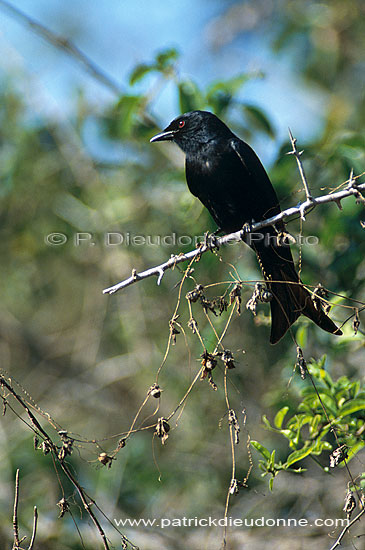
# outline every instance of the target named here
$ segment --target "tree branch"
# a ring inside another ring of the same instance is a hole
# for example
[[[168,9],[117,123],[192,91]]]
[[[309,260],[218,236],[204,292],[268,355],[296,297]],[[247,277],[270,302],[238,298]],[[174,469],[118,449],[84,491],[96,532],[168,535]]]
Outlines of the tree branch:
[[[117,95],[120,95],[123,91],[121,86],[119,85],[99,67],[84,53],[68,39],[60,35],[55,33],[14,6],[4,0],[0,0],[0,6],[6,10],[14,17],[31,28],[34,32],[45,40],[72,57],[86,69],[93,77],[104,85]]]
[[[33,527],[32,534],[29,546],[28,545],[28,550],[33,550],[35,540],[37,529],[38,515],[37,508],[38,507],[34,506],[34,510]]]
[[[314,202],[314,199],[311,194],[307,180],[302,162],[300,157],[304,151],[298,151],[296,146],[297,140],[292,134],[292,133],[289,127],[289,134],[292,147],[292,151],[288,152],[287,155],[294,155],[296,159],[303,185],[306,195],[306,200]]]
[[[93,504],[101,511],[94,500],[93,501],[71,471],[71,468],[65,460],[60,457],[59,450],[48,434],[42,427],[35,416],[31,411],[27,404],[19,394],[15,391],[10,382],[6,380],[2,374],[0,374],[0,387],[4,386],[15,399],[20,404],[27,414],[30,420],[36,434],[41,435],[47,443],[49,450],[52,454],[53,458],[59,465],[69,480],[73,485],[78,493],[85,509],[97,529],[102,540],[104,550],[109,550],[110,546],[106,535],[91,506]],[[15,495],[13,517],[13,523],[14,541],[13,550],[19,550],[19,545],[23,539],[19,540],[18,520],[17,515],[19,492],[19,469],[16,476]],[[34,513],[33,532],[31,542],[33,546],[36,533],[37,521],[38,516],[36,508]],[[110,521],[116,531],[122,536],[125,541],[130,542],[116,526]],[[32,550],[32,545],[27,549]]]
[[[216,239],[215,243],[209,244],[202,244],[200,247],[185,254],[173,255],[170,259],[163,263],[139,273],[135,270],[132,270],[132,275],[128,278],[110,287],[103,290],[103,294],[113,294],[120,290],[129,286],[136,282],[154,275],[158,275],[157,284],[159,285],[166,270],[173,268],[178,264],[201,255],[207,251],[233,241],[240,241],[249,232],[243,229],[237,232],[232,233]],[[356,184],[357,179],[364,174],[354,177],[352,172],[347,185],[343,190],[314,198],[310,197],[304,202],[294,207],[290,207],[279,214],[268,219],[253,224],[250,229],[249,233],[253,233],[265,227],[272,225],[295,214],[299,214],[303,219],[306,212],[313,209],[320,204],[335,202],[341,210],[341,200],[351,196],[355,196],[357,200],[365,203],[365,200],[360,191],[365,191],[365,183],[360,184]]]
[[[19,491],[19,469],[16,470],[15,487],[14,503],[13,510],[13,528],[14,540],[13,549],[17,549],[19,546],[19,536],[18,517],[18,513]]]
[[[341,545],[341,542],[343,538],[346,533],[354,523],[358,521],[364,513],[365,512],[365,508],[363,508],[359,513],[341,532],[339,536],[331,547],[330,550],[334,550],[339,546]]]

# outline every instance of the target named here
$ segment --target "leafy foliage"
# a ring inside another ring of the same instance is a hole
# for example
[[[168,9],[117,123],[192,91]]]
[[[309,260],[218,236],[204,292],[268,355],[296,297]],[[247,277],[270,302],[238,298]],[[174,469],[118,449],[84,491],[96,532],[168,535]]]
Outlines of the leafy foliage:
[[[267,429],[286,438],[292,451],[285,460],[275,464],[275,450],[271,452],[263,445],[256,441],[251,441],[252,446],[265,458],[259,462],[263,477],[271,473],[270,488],[272,490],[274,477],[282,470],[298,473],[304,471],[302,467],[295,469],[291,468],[292,465],[303,460],[308,457],[319,456],[327,451],[331,451],[338,445],[346,445],[347,463],[365,446],[364,438],[365,422],[365,387],[361,389],[359,380],[351,382],[347,376],[342,376],[335,383],[325,368],[326,356],[318,361],[312,361],[308,367],[311,384],[300,391],[301,400],[291,414],[290,418],[286,418],[291,407],[285,405],[276,413],[272,426],[267,417],[263,415],[263,420]],[[335,430],[338,439],[334,439],[333,430]],[[329,466],[321,466],[328,472]]]

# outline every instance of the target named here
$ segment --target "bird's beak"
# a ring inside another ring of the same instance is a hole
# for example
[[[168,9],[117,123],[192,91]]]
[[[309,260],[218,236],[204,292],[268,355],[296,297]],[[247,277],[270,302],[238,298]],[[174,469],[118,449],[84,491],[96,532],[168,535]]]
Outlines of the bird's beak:
[[[171,130],[164,130],[164,131],[156,135],[150,139],[150,142],[162,141],[166,141],[171,140],[173,139],[176,132]]]

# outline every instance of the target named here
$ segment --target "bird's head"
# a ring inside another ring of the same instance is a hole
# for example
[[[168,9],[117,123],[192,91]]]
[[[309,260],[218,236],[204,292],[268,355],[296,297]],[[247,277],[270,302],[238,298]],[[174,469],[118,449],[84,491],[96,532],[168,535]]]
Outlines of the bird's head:
[[[150,142],[161,141],[174,141],[186,154],[196,151],[200,146],[204,146],[207,143],[222,137],[232,136],[231,132],[225,124],[213,114],[209,112],[196,110],[183,114],[176,118],[160,133],[151,138]]]

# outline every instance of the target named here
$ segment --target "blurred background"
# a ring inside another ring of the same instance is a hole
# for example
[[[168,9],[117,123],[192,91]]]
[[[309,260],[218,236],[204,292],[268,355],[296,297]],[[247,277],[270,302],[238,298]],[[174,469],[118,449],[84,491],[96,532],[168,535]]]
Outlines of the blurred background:
[[[150,429],[133,435],[108,469],[96,460],[100,451],[111,453],[130,426],[163,360],[169,336],[169,323],[177,303],[181,269],[167,271],[159,287],[152,277],[110,297],[101,290],[129,276],[133,268],[142,270],[195,247],[180,236],[194,237],[216,229],[208,214],[186,188],[183,157],[173,144],[149,144],[149,139],[180,113],[197,108],[215,111],[237,134],[253,146],[267,169],[284,209],[305,198],[294,158],[289,155],[288,126],[297,138],[313,195],[325,194],[347,181],[352,168],[356,176],[364,172],[365,75],[365,3],[361,0],[203,1],[97,1],[15,0],[11,4],[0,0],[1,31],[0,86],[0,205],[1,243],[0,368],[21,394],[82,441],[69,459],[79,480],[109,518],[222,517],[231,476],[231,462],[222,369],[214,371],[215,393],[205,380],[195,385],[183,408],[171,421],[170,437],[163,447]],[[237,451],[237,477],[243,481],[251,464],[246,445],[248,435],[286,457],[288,442],[263,427],[263,414],[271,420],[284,404],[296,409],[300,391],[308,382],[292,376],[297,353],[289,334],[275,347],[269,346],[269,308],[261,305],[256,318],[244,308],[254,285],[242,286],[242,316],[234,315],[224,342],[235,356],[236,369],[229,372],[230,405],[240,414],[241,443]],[[101,548],[100,540],[82,513],[73,488],[61,480],[73,514],[58,520],[57,503],[63,495],[50,457],[34,450],[32,432],[9,409],[0,424],[0,548],[8,548],[12,540],[11,516],[15,469],[20,468],[21,489],[20,514],[21,533],[30,535],[33,505],[39,508],[38,544],[44,549]],[[304,282],[313,286],[320,282],[333,292],[331,317],[339,324],[353,314],[351,300],[363,300],[365,265],[362,207],[351,198],[344,200],[342,212],[332,203],[317,208],[302,225],[292,220],[287,230],[308,240],[306,245],[292,247]],[[275,517],[341,518],[348,478],[343,468],[330,475],[309,459],[303,464],[308,471],[300,475],[281,472],[271,493],[258,467],[258,454],[252,449],[253,468],[246,488],[232,499],[228,516],[242,518]],[[228,292],[233,270],[243,281],[261,279],[255,257],[248,248],[237,244],[205,256],[194,267],[194,278],[184,283],[176,345],[171,347],[158,381],[163,390],[159,411],[147,425],[175,409],[198,371],[202,346],[188,327],[189,315],[185,295],[195,284],[212,285],[206,292],[209,299]],[[355,336],[350,320],[343,328],[344,337],[337,340],[302,318],[294,326],[307,359],[327,356],[326,368],[335,380],[344,375],[355,381],[362,375],[364,342],[362,331]],[[293,530],[231,529],[227,548],[305,548],[309,536],[318,549],[330,547],[329,527]],[[221,529],[165,529],[122,529],[140,548],[220,548]],[[213,351],[217,341],[203,310],[193,310],[208,351]],[[211,320],[219,334],[224,329],[229,311]],[[104,522],[110,542],[117,548],[121,538]],[[355,476],[363,469],[364,456],[358,455],[352,462]],[[148,402],[137,424],[153,414],[156,404]],[[41,422],[57,438],[45,415]],[[149,235],[147,245],[132,238]],[[343,540],[343,548],[352,548],[350,540]],[[158,237],[171,236],[158,246]],[[83,547],[73,521],[82,533]],[[317,460],[327,464],[328,454]]]

